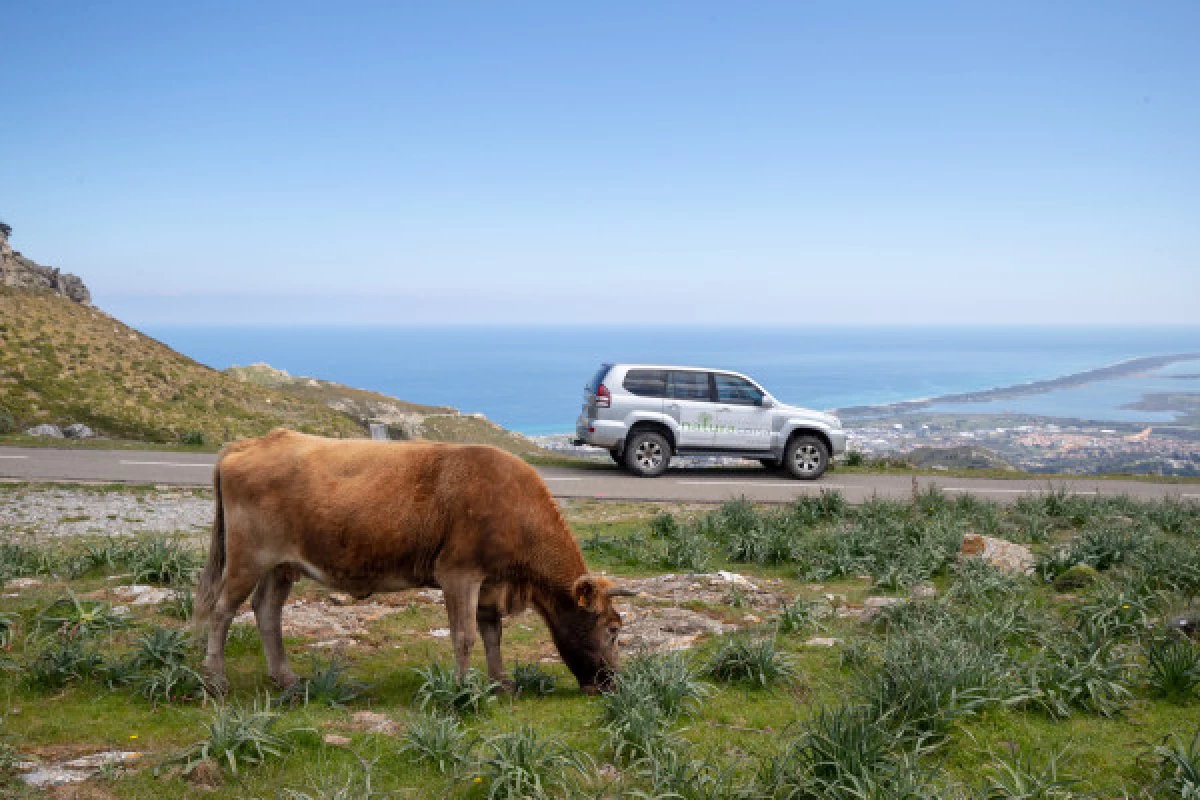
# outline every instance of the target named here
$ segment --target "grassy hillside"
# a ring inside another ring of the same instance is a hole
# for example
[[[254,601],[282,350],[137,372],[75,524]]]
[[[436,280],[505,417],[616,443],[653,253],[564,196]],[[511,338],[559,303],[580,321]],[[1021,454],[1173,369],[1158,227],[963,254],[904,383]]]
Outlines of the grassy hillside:
[[[156,442],[177,442],[188,433],[203,432],[207,441],[218,443],[240,437],[259,435],[280,424],[307,432],[335,436],[363,436],[365,430],[356,420],[321,403],[269,388],[248,384],[200,364],[99,311],[52,294],[0,287],[0,412],[11,417],[20,430],[37,423],[67,424],[81,421],[103,435]]]
[[[229,374],[248,384],[272,388],[299,399],[324,405],[346,414],[366,425],[370,420],[387,424],[390,436],[396,439],[422,438],[434,441],[488,444],[522,456],[546,455],[544,451],[524,436],[509,431],[481,416],[461,413],[451,407],[423,405],[404,401],[383,394],[310,377],[294,376],[265,364],[255,364],[246,367],[236,366],[226,370]]]

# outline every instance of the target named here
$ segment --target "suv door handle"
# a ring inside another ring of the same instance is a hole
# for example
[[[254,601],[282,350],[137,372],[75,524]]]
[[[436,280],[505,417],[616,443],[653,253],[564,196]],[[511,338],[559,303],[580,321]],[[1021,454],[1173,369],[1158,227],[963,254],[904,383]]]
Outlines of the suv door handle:
[[[719,407],[717,410],[720,412],[730,412],[732,408],[728,407]]]

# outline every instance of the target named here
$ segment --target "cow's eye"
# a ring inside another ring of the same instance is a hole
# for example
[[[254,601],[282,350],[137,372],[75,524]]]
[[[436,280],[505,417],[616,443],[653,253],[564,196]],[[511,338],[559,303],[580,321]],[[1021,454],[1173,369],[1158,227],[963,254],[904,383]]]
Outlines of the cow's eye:
[[[620,626],[616,625],[610,625],[608,628],[608,632],[612,637],[616,637],[620,630]]]

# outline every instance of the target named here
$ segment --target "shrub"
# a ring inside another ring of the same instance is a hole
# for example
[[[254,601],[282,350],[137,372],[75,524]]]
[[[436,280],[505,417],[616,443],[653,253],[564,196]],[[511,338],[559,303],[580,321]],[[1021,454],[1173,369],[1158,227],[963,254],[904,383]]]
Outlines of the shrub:
[[[277,706],[300,704],[308,706],[309,702],[334,707],[340,707],[357,699],[370,688],[367,684],[351,679],[347,676],[347,667],[334,657],[323,663],[315,654],[311,654],[310,659],[312,673],[310,677],[298,680],[282,692],[275,700]]]
[[[714,679],[726,682],[744,682],[760,688],[766,688],[779,683],[790,683],[798,678],[799,672],[792,657],[778,650],[774,638],[752,639],[744,637],[731,637],[724,640],[705,665],[705,673]]]
[[[180,435],[180,440],[181,444],[189,446],[203,446],[206,442],[206,434],[202,431],[196,430],[186,432]]]
[[[1156,695],[1179,702],[1195,699],[1200,683],[1200,643],[1195,643],[1174,631],[1165,636],[1152,637],[1144,646],[1146,661],[1147,683]]]
[[[1086,564],[1101,572],[1115,565],[1128,562],[1146,546],[1147,538],[1143,532],[1126,526],[1108,525],[1103,527],[1091,528],[1084,531],[1071,545],[1071,556],[1074,562]]]
[[[1128,585],[1111,581],[1104,581],[1077,607],[1077,627],[1089,637],[1117,637],[1133,635],[1150,627],[1161,603],[1161,598]]]
[[[488,798],[526,798],[533,800],[563,797],[572,787],[571,774],[582,777],[590,767],[587,755],[571,749],[555,740],[540,740],[530,725],[523,725],[518,730],[489,737],[481,742],[476,774],[488,787]]]
[[[854,450],[848,450],[845,455],[844,462],[847,467],[861,467],[865,462],[864,454],[860,451]]]
[[[0,409],[0,434],[7,434],[14,433],[18,428],[17,422],[14,416],[5,410]]]
[[[471,740],[457,717],[443,714],[422,714],[409,723],[400,751],[416,761],[431,764],[444,774],[454,771],[466,761],[471,748]]]
[[[461,680],[454,669],[435,663],[426,668],[414,668],[423,681],[415,694],[421,710],[433,710],[458,714],[476,714],[484,712],[494,699],[493,692],[499,686],[474,669],[469,669]]]

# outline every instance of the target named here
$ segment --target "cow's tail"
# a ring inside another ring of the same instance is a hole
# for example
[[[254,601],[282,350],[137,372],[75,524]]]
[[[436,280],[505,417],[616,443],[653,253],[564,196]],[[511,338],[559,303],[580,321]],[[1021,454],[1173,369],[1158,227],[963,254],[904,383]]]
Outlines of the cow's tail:
[[[197,630],[203,630],[216,606],[223,582],[226,558],[225,524],[221,488],[220,459],[214,469],[213,479],[215,507],[208,558],[199,580],[195,598],[194,621]]]

